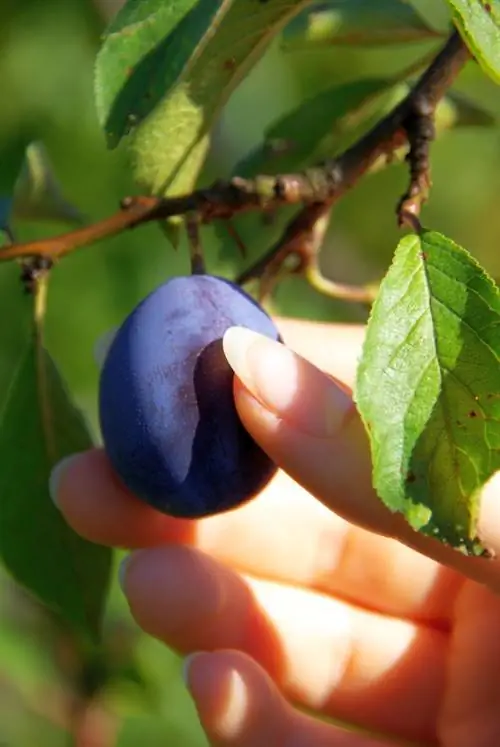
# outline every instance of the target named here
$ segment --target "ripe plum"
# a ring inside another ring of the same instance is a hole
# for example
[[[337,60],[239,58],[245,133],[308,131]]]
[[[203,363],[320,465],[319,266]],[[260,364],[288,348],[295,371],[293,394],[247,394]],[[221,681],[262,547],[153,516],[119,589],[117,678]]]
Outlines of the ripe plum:
[[[127,487],[139,497],[162,512],[175,516],[196,518],[232,509],[256,495],[274,475],[276,467],[243,427],[237,413],[233,398],[233,374],[222,351],[222,336],[230,326],[243,326],[278,340],[279,333],[271,319],[257,303],[239,287],[224,279],[209,275],[192,275],[168,280],[142,301],[123,323],[109,349],[101,374],[99,393],[100,424],[106,451],[115,470]]]

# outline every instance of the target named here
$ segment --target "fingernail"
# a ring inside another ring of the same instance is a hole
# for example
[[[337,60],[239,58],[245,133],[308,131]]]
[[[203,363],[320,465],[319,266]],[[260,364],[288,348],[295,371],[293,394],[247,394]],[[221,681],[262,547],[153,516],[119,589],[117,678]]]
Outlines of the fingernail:
[[[347,413],[353,406],[351,397],[329,377],[283,344],[244,328],[233,327],[226,331],[223,340],[223,350],[230,365],[246,387],[261,404],[302,431],[319,438],[323,438],[335,435],[341,427]]]
[[[194,660],[202,654],[205,653],[201,651],[197,651],[192,653],[185,657],[183,664],[182,671],[182,677],[185,684],[189,690],[190,685],[189,683],[190,669]]]
[[[68,468],[70,464],[79,454],[72,454],[62,459],[53,467],[49,477],[49,494],[55,506],[59,509],[58,498],[58,494],[59,488],[63,474]]]
[[[106,357],[119,329],[118,327],[113,327],[113,328],[99,337],[94,346],[94,352],[93,350],[94,359],[99,368],[103,367]]]
[[[247,720],[250,705],[248,688],[246,683],[242,676],[237,670],[233,669],[230,673],[227,684],[227,702],[225,711],[220,720],[219,727],[222,738],[235,744],[236,739],[242,732],[243,726]]]

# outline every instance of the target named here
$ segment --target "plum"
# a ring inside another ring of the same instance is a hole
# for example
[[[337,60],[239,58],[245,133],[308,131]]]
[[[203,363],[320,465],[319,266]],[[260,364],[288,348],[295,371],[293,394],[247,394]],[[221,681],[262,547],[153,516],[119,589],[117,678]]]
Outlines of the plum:
[[[145,298],[126,319],[112,342],[103,365],[99,387],[99,416],[105,450],[116,472],[127,487],[140,498],[163,513],[178,517],[197,518],[229,510],[251,499],[266,485],[276,471],[276,467],[243,427],[236,411],[233,396],[233,374],[222,351],[222,335],[231,326],[244,326],[276,340],[280,339],[279,332],[270,318],[256,302],[238,286],[220,277],[200,274],[170,279]]]

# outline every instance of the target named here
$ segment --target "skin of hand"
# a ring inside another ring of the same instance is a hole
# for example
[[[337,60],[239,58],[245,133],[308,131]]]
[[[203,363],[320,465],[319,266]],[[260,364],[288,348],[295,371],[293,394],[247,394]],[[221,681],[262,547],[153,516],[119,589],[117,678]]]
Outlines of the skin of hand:
[[[246,330],[233,328],[224,335],[224,351],[235,373],[234,393],[237,409],[246,428],[282,469],[259,497],[232,512],[198,521],[181,520],[162,515],[133,497],[119,482],[101,449],[75,455],[57,465],[51,480],[51,493],[70,526],[90,541],[133,550],[122,567],[121,582],[133,616],[144,631],[186,656],[185,678],[210,744],[219,747],[380,747],[398,744],[449,747],[492,747],[500,743],[500,565],[497,561],[466,557],[412,531],[401,516],[391,514],[373,494],[368,440],[352,401],[351,390],[364,333],[361,327],[278,320],[286,345],[276,343]],[[500,480],[495,475],[482,493],[479,527],[483,541],[495,554],[500,548]],[[356,724],[360,729],[347,732],[340,724]]]

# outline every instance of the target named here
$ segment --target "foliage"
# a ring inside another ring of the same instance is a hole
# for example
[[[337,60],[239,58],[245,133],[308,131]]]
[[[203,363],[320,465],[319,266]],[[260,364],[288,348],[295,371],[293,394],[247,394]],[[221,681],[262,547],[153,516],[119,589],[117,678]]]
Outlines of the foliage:
[[[372,446],[375,488],[390,510],[402,512],[415,529],[439,538],[466,552],[482,551],[476,540],[477,492],[500,466],[499,437],[499,408],[496,390],[496,371],[498,364],[500,295],[496,286],[466,251],[438,233],[424,231],[420,237],[409,236],[402,240],[373,307],[362,359],[358,372],[357,401],[366,423]]]
[[[494,208],[495,134],[500,105],[493,95],[500,76],[500,3],[402,0],[312,2],[307,0],[128,0],[104,30],[104,21],[89,0],[40,4],[34,1],[2,7],[0,18],[11,33],[0,66],[8,105],[0,117],[0,223],[5,247],[14,239],[26,241],[101,218],[131,189],[162,197],[187,192],[216,178],[300,172],[343,152],[402,101],[455,25],[481,67],[468,66],[454,89],[442,96],[435,117],[440,141],[433,148],[435,182],[424,222],[434,230],[413,231],[399,242],[368,320],[368,332],[358,375],[356,398],[370,438],[376,491],[391,510],[401,512],[412,526],[470,554],[483,552],[476,535],[477,492],[498,466],[498,387],[495,383],[500,351],[498,290],[485,268],[454,241],[469,247],[493,275],[500,269],[494,252],[500,231]],[[67,259],[52,274],[42,336],[39,283],[34,296],[22,296],[17,262],[0,265],[3,324],[0,330],[0,555],[8,572],[0,646],[20,651],[33,629],[43,650],[48,639],[69,636],[85,673],[90,671],[126,725],[118,743],[125,747],[147,732],[150,745],[163,744],[166,727],[181,744],[202,745],[203,739],[177,683],[177,660],[129,632],[119,658],[110,644],[126,617],[110,580],[111,553],[80,538],[64,524],[48,496],[48,475],[59,458],[95,443],[96,370],[89,351],[97,335],[120,320],[159,278],[187,271],[185,252],[170,253],[160,232],[147,226]],[[385,273],[398,238],[389,202],[403,172],[377,159],[365,181],[339,205],[322,247],[327,269],[360,277]],[[321,296],[295,275],[277,287],[269,308],[315,318],[360,319],[364,311]],[[252,261],[277,240],[298,207],[285,205],[269,214],[255,210],[232,221]],[[234,277],[242,267],[233,235],[222,222],[204,231],[205,252],[211,267]],[[13,679],[22,700],[33,703],[47,665],[39,650],[26,653],[34,682],[16,670]],[[20,725],[8,722],[6,740],[14,745],[31,743]],[[47,729],[37,732],[39,746],[56,743],[50,716],[38,714]],[[53,664],[54,687],[69,675],[61,662]],[[29,623],[8,623],[27,607]],[[468,174],[463,186],[453,175],[458,167]],[[95,60],[95,103],[90,99]],[[157,712],[156,721],[148,719],[144,708]],[[138,711],[136,719],[129,717],[130,701]],[[27,48],[31,77],[24,74]],[[151,695],[164,688],[169,697]],[[406,151],[396,150],[396,163]]]

